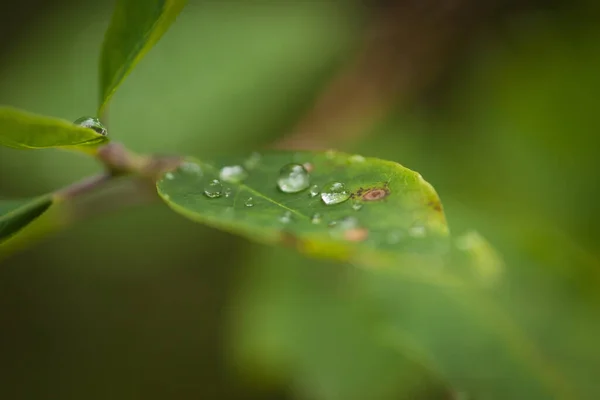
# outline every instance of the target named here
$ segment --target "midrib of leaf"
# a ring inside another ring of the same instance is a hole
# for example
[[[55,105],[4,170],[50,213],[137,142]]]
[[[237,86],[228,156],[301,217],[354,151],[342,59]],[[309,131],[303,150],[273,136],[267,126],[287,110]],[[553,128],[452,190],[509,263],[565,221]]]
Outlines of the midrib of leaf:
[[[249,192],[258,197],[268,201],[273,204],[293,213],[298,216],[310,220],[310,217],[294,209],[288,207],[282,204],[247,185],[243,183],[239,182],[226,182],[243,189]],[[218,176],[219,172],[219,169],[212,165],[193,158],[188,158],[188,160],[192,161],[212,171]],[[239,193],[239,191],[236,195],[236,198]]]

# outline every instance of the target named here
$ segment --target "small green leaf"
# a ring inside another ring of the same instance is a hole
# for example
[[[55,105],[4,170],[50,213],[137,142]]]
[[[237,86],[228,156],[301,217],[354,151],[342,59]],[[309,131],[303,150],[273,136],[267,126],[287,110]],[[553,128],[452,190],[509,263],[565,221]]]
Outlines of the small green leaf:
[[[118,87],[133,68],[150,49],[157,43],[186,4],[187,0],[117,0],[114,12],[104,40],[100,63],[100,98],[99,115],[102,115],[103,110]]]
[[[449,249],[448,230],[439,198],[433,188],[419,174],[393,162],[332,152],[269,152],[250,168],[244,168],[245,158],[228,158],[215,163],[190,160],[174,171],[165,174],[157,184],[158,193],[174,210],[191,219],[265,243],[281,243],[291,245],[303,252],[316,256],[352,261],[365,265],[390,265],[407,256],[426,256],[443,254]]]
[[[96,132],[92,129],[77,125],[68,121],[34,114],[9,107],[0,107],[0,145],[20,149],[61,148],[72,148],[83,151],[89,152],[95,147],[108,141],[107,137]]]
[[[50,196],[46,196],[36,199],[4,200],[0,200],[0,243],[6,240],[28,225],[35,220],[47,210],[52,205],[53,201]]]

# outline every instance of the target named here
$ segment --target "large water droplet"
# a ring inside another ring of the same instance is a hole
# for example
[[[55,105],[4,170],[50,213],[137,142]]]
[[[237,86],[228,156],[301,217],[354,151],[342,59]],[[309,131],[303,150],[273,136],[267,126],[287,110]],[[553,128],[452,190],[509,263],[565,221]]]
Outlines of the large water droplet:
[[[245,203],[244,203],[246,207],[250,207],[254,206],[254,202],[252,197],[248,197],[250,198],[246,199]]]
[[[303,166],[299,164],[287,164],[281,168],[277,182],[277,184],[280,190],[285,193],[296,193],[306,189],[310,183],[310,179],[309,174]]]
[[[84,116],[74,121],[74,124],[87,128],[94,130],[98,134],[105,136],[107,135],[107,131],[106,127],[102,124],[98,118]]]
[[[279,219],[279,221],[286,224],[291,222],[292,218],[292,212],[290,211],[286,211]]]
[[[312,185],[309,192],[310,197],[316,197],[319,193],[319,187],[316,185]]]
[[[244,167],[248,169],[249,170],[255,169],[259,164],[261,160],[261,155],[257,152],[253,152],[244,162]]]
[[[322,218],[321,214],[317,213],[316,213],[312,215],[311,219],[311,223],[316,224],[317,224],[321,223],[322,219]]]
[[[223,193],[223,187],[220,181],[216,179],[213,179],[205,185],[204,189],[204,193],[207,197],[212,198],[216,198],[220,197]]]
[[[226,166],[221,169],[219,175],[221,180],[232,183],[236,183],[241,182],[246,179],[248,175],[242,166],[236,165],[231,166]]]
[[[332,205],[341,203],[349,199],[351,194],[346,188],[344,184],[339,182],[333,182],[326,185],[322,188],[321,198],[326,205]]]

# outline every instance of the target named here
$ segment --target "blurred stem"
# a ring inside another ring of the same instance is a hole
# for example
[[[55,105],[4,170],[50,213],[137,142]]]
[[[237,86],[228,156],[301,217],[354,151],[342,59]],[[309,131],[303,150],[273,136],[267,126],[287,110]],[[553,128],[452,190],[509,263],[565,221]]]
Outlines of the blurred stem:
[[[54,195],[55,201],[62,201],[80,196],[86,193],[91,192],[97,190],[104,184],[110,181],[113,177],[112,174],[104,173],[96,176],[89,177],[72,185],[66,187],[58,191]]]
[[[111,143],[98,149],[97,158],[104,164],[106,171],[101,174],[89,177],[66,187],[58,190],[52,194],[53,204],[48,210],[32,223],[4,242],[0,243],[0,261],[5,258],[41,239],[72,224],[131,206],[149,203],[155,201],[159,198],[156,192],[155,183],[163,173],[176,168],[182,161],[182,157],[160,156],[142,156],[129,151],[122,145],[118,143]]]

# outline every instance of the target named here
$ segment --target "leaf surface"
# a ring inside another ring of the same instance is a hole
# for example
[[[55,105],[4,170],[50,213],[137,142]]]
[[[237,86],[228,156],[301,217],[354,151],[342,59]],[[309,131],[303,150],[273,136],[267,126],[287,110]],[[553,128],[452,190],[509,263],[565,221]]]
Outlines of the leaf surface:
[[[13,148],[22,149],[63,148],[75,149],[80,151],[89,152],[97,146],[107,142],[109,138],[96,132],[92,129],[80,126],[68,121],[52,117],[43,116],[8,107],[0,107],[0,145]]]
[[[100,98],[99,115],[102,115],[103,110],[118,87],[144,55],[157,43],[186,4],[187,0],[117,0],[114,12],[108,29],[105,35],[100,62]]]
[[[419,174],[393,162],[333,152],[270,152],[260,156],[234,157],[211,161],[189,160],[178,169],[163,176],[157,184],[159,194],[174,210],[193,220],[200,222],[265,243],[284,243],[311,255],[355,262],[366,265],[390,265],[407,256],[430,256],[445,253],[448,247],[448,230],[439,198],[433,188]],[[309,174],[310,183],[307,188],[296,193],[284,193],[277,184],[283,166],[294,164],[304,165]],[[324,188],[335,182],[344,184],[349,196],[348,200],[327,206],[322,198]],[[247,177],[241,182],[229,182],[223,178],[224,167],[244,167]],[[208,197],[205,190],[214,195],[216,190],[210,183],[219,180],[221,196]],[[321,193],[315,194],[315,187]]]

